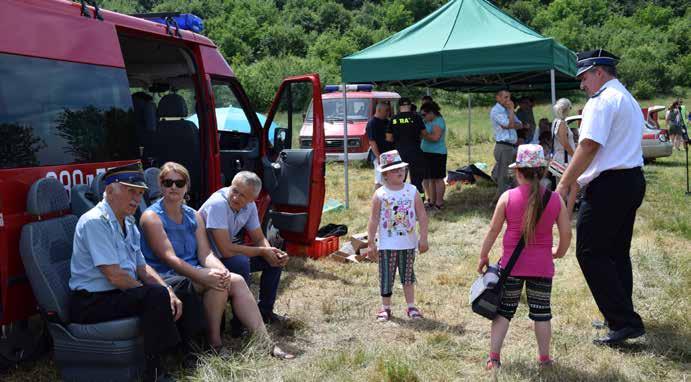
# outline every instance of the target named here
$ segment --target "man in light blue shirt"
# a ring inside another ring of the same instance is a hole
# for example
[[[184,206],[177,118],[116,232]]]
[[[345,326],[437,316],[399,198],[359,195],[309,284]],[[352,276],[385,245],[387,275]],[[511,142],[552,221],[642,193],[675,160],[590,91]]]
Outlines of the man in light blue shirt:
[[[139,206],[143,192],[147,189],[140,163],[111,168],[104,174],[105,192],[104,200],[80,217],[75,230],[69,285],[72,292],[70,303],[70,317],[73,322],[87,324],[110,321],[135,316],[139,317],[141,333],[144,339],[144,350],[147,357],[144,379],[148,381],[168,381],[160,362],[160,355],[178,342],[179,338],[175,323],[182,313],[182,303],[156,272],[146,264],[140,248],[140,234],[132,216]]]
[[[506,90],[501,90],[496,93],[495,98],[497,102],[491,110],[489,115],[493,127],[495,140],[494,156],[495,160],[495,165],[492,171],[492,177],[497,184],[497,191],[494,198],[494,203],[498,200],[502,193],[511,187],[512,182],[509,176],[509,170],[508,166],[516,160],[517,137],[518,139],[516,130],[524,128],[522,124],[516,116],[514,112],[514,104],[511,98],[510,92]]]

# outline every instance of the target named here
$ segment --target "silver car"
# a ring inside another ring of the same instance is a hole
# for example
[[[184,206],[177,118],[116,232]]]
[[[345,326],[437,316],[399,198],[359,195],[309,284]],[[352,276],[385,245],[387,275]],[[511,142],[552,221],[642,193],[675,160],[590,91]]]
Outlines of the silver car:
[[[662,157],[671,156],[673,147],[669,139],[668,130],[657,128],[646,120],[644,124],[642,139],[641,144],[644,159],[647,161],[651,161],[657,158]],[[572,129],[577,129],[582,117],[581,115],[577,115],[566,118],[567,125]]]

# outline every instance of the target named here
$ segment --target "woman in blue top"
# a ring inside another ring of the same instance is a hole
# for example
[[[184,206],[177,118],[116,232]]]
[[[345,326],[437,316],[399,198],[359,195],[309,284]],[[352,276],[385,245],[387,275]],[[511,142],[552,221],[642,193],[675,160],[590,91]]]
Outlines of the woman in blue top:
[[[162,198],[150,206],[142,215],[140,223],[143,232],[141,247],[148,264],[158,271],[167,283],[175,288],[188,289],[202,297],[204,314],[207,322],[207,337],[209,345],[217,351],[223,347],[220,328],[227,300],[231,298],[233,311],[244,325],[261,339],[268,339],[268,334],[255,301],[244,279],[239,275],[229,272],[211,250],[204,223],[196,211],[185,204],[185,197],[190,185],[190,176],[186,168],[178,163],[168,162],[162,166],[159,177],[162,193]],[[274,345],[272,355],[282,358],[294,358]],[[184,304],[183,309],[183,319],[186,310],[194,309],[194,304]],[[194,317],[197,312],[188,310],[189,317]]]
[[[445,121],[440,113],[440,108],[437,103],[431,101],[422,105],[421,110],[421,114],[424,121],[426,129],[422,131],[422,139],[421,148],[425,156],[426,168],[426,173],[423,182],[423,186],[428,199],[426,206],[429,209],[441,210],[444,204],[445,185],[444,180],[446,176],[447,150],[445,141],[446,129]]]

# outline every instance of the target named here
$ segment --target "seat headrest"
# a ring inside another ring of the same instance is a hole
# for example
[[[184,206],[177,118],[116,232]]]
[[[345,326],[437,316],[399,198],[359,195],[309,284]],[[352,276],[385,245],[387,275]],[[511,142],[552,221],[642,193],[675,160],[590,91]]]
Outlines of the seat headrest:
[[[90,185],[90,191],[96,199],[98,201],[102,200],[105,189],[105,185],[103,179],[104,173],[100,173],[95,176],[92,181]]]
[[[147,131],[156,131],[157,115],[156,105],[153,101],[133,96],[132,99],[135,122],[139,128],[142,128]]]
[[[32,215],[39,216],[57,212],[65,211],[70,209],[70,200],[63,184],[55,178],[42,178],[33,183],[28,192],[27,199],[27,212]]]
[[[185,118],[188,116],[187,111],[187,106],[185,101],[183,97],[177,94],[171,93],[165,96],[159,101],[157,113],[158,113],[158,118]]]
[[[160,169],[156,167],[151,167],[144,170],[144,178],[148,188],[147,194],[147,198],[152,202],[161,196],[161,192],[158,180],[160,173]]]

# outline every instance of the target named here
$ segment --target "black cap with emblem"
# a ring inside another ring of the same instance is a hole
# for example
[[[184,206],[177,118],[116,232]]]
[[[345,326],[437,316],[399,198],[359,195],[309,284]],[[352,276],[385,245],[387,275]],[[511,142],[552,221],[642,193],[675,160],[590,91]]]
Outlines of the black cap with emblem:
[[[577,55],[577,72],[576,76],[577,78],[585,72],[596,66],[616,66],[618,62],[619,58],[613,54],[603,49],[595,49],[597,50],[592,50],[580,52]]]
[[[143,189],[148,189],[144,177],[141,163],[133,163],[127,165],[111,168],[104,174],[103,179],[105,185],[117,182],[127,186]]]

